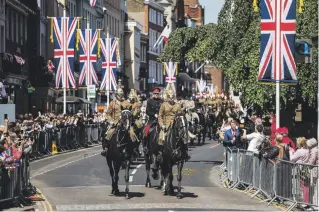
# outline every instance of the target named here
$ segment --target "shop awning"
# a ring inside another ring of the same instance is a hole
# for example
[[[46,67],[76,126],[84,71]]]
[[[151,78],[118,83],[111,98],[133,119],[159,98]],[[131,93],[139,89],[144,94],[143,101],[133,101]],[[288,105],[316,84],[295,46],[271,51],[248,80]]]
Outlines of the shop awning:
[[[191,77],[186,73],[179,73],[178,78],[179,79],[185,82],[194,82],[197,80]]]
[[[72,96],[66,96],[66,103],[69,104],[91,104],[91,102],[86,99],[78,97]],[[63,103],[63,99],[64,101],[63,97],[58,97],[60,98],[57,98],[55,102],[59,104]]]

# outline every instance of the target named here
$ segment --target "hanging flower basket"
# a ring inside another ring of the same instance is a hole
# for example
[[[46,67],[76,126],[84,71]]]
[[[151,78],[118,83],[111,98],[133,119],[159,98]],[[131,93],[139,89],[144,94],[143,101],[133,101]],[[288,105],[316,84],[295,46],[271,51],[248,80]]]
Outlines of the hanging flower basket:
[[[28,93],[31,94],[35,91],[35,88],[31,86],[31,87],[28,88]]]

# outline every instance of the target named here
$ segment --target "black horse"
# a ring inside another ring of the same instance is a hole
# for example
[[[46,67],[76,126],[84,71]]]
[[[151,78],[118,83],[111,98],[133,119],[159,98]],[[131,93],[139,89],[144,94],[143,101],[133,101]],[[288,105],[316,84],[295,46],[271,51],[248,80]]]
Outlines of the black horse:
[[[178,183],[178,189],[177,198],[183,198],[181,191],[182,170],[184,163],[185,157],[185,153],[187,150],[187,144],[184,143],[185,140],[187,140],[188,132],[187,119],[183,116],[177,116],[174,121],[171,127],[169,128],[165,137],[165,142],[163,148],[163,157],[160,165],[163,178],[164,182],[164,195],[173,195],[174,189],[172,182],[173,180],[173,176],[172,169],[175,164],[177,165],[178,173],[177,179]]]
[[[126,198],[129,198],[129,171],[132,157],[135,145],[131,140],[129,131],[131,126],[132,120],[132,113],[128,110],[122,110],[121,115],[119,122],[116,127],[115,131],[112,137],[108,142],[107,147],[108,147],[107,152],[106,158],[112,180],[112,194],[119,195],[118,183],[119,177],[119,172],[123,161],[125,165],[125,176],[126,188],[125,190],[126,194]]]
[[[145,187],[151,187],[150,173],[151,165],[154,163],[159,163],[158,159],[159,153],[158,151],[160,147],[158,143],[160,128],[158,124],[156,119],[151,125],[147,135],[144,137],[143,142],[143,147],[145,163],[146,173],[146,180]],[[162,186],[163,182],[161,179],[161,183],[160,186]],[[159,168],[159,165],[155,166]]]

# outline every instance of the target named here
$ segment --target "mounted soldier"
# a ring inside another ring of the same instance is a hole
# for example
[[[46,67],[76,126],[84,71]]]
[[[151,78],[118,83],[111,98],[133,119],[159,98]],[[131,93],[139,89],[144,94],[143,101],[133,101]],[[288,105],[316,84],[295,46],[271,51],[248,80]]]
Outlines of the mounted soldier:
[[[159,111],[159,115],[158,119],[161,129],[159,141],[159,145],[161,145],[162,146],[165,141],[165,133],[169,128],[172,124],[175,118],[181,111],[181,109],[182,109],[180,104],[176,103],[176,97],[174,92],[169,86],[166,92],[165,91],[166,95],[167,102],[164,102],[161,106]]]
[[[103,146],[103,150],[101,153],[102,156],[106,156],[106,149],[107,143],[112,137],[115,132],[115,129],[120,119],[122,108],[128,108],[129,106],[127,102],[125,101],[124,96],[124,92],[120,85],[119,85],[117,90],[116,91],[116,98],[111,101],[108,107],[106,114],[106,120],[108,120],[108,129],[106,133],[106,144],[102,145]]]
[[[157,120],[160,108],[163,101],[160,97],[160,89],[158,88],[154,88],[152,92],[152,98],[151,98],[147,101],[146,110],[146,114],[147,114],[149,118],[148,123],[146,127],[144,132],[144,136],[147,136],[151,127],[156,124],[157,124]]]

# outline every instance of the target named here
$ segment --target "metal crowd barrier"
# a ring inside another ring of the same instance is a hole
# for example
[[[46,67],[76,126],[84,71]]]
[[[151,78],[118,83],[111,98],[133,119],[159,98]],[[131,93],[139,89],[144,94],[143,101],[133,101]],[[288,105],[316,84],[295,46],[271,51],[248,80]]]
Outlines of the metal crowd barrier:
[[[57,152],[63,152],[80,148],[85,148],[90,146],[94,144],[98,144],[102,142],[103,135],[105,124],[96,123],[98,124],[86,124],[82,126],[69,126],[62,128],[54,128],[48,129],[39,132],[34,135],[35,142],[32,149],[31,159],[35,159],[40,157],[49,155],[56,154],[53,150],[54,144],[56,145]]]
[[[17,163],[8,167],[0,167],[0,210],[8,206],[14,204],[21,207],[32,204],[31,200],[28,198],[36,193],[36,189],[30,182],[30,172],[29,163],[30,159],[41,157],[41,156],[54,154],[54,148],[61,152],[74,149],[86,147],[95,143],[100,143],[104,132],[105,134],[105,125],[99,124],[86,124],[81,127],[68,126],[60,129],[48,129],[34,133],[34,142],[31,153],[26,155],[24,153],[21,160]]]
[[[22,207],[28,205],[32,205],[31,200],[26,197],[28,197],[35,194],[36,190],[35,189],[30,182],[29,167],[29,161],[28,157],[23,157],[19,163],[12,164],[12,166],[8,167],[4,167],[0,168],[0,209],[10,206],[14,205]]]
[[[267,198],[261,202],[268,202],[268,206],[275,200],[287,201],[292,203],[287,209],[288,212],[297,206],[304,205],[318,207],[318,186],[319,182],[318,173],[318,166],[303,164],[298,164],[293,162],[276,159],[272,160],[266,159],[252,152],[238,149],[233,149],[227,148],[225,162],[221,165],[220,170],[221,179],[224,183],[227,179],[229,182],[229,187],[232,189],[242,186],[245,190],[246,194],[255,189],[252,199],[259,194],[262,194]]]

